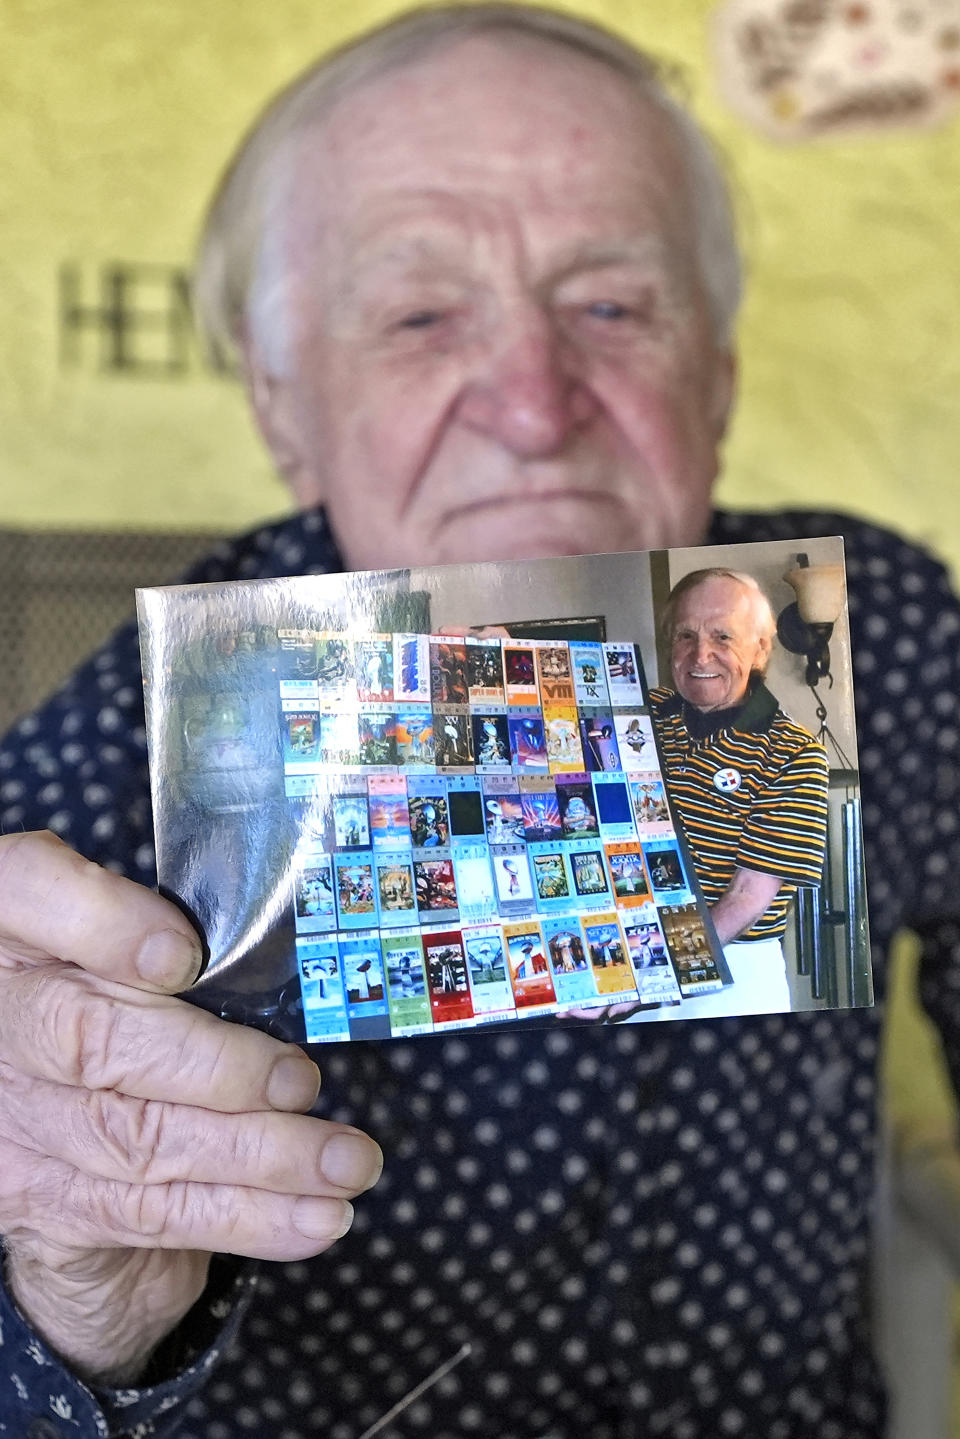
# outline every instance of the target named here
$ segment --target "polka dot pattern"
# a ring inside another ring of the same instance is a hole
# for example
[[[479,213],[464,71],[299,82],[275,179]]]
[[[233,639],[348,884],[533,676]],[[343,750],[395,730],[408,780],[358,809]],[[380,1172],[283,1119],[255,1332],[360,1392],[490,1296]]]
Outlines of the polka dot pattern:
[[[322,1113],[370,1129],[388,1154],[382,1184],[359,1202],[353,1232],[320,1260],[262,1270],[242,1330],[205,1385],[181,1380],[180,1406],[144,1432],[189,1438],[354,1439],[466,1343],[471,1353],[384,1431],[388,1437],[494,1435],[501,1439],[767,1436],[771,1439],[879,1439],[885,1400],[869,1347],[864,1297],[873,1173],[878,1009],[610,1029],[544,1030],[323,1048]],[[959,610],[940,565],[885,531],[834,514],[716,515],[711,540],[718,543],[842,533],[846,539],[863,782],[865,839],[878,998],[883,999],[883,958],[895,928],[910,924],[924,939],[923,994],[960,1074],[960,919],[954,875],[960,871]],[[0,753],[0,823],[5,828],[49,824],[94,858],[149,882],[153,877],[136,635],[127,628],[39,715],[22,722]],[[226,547],[192,577],[211,580],[337,566],[321,515],[309,514]]]

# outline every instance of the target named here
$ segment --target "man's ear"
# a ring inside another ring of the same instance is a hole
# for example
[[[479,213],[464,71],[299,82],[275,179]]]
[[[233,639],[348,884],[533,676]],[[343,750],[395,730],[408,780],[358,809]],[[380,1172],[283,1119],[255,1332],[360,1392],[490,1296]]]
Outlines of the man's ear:
[[[758,659],[752,667],[763,676],[768,666],[772,651],[772,637],[762,633],[757,639],[757,647]]]
[[[282,377],[272,372],[257,356],[248,341],[242,346],[241,371],[247,397],[261,435],[277,469],[292,491],[299,505],[305,508],[321,503],[324,498],[318,478],[306,455],[295,411],[293,386]]]
[[[725,436],[731,415],[736,394],[738,370],[736,357],[731,349],[717,349],[714,358],[714,369],[709,400],[709,414],[715,442],[719,444]]]

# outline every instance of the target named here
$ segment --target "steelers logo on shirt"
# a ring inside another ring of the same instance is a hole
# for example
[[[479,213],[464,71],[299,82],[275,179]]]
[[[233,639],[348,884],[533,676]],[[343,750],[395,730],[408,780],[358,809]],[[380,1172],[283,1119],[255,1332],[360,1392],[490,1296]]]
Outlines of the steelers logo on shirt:
[[[713,785],[720,793],[731,793],[736,791],[741,787],[742,777],[739,771],[731,767],[726,767],[717,771],[713,777]]]

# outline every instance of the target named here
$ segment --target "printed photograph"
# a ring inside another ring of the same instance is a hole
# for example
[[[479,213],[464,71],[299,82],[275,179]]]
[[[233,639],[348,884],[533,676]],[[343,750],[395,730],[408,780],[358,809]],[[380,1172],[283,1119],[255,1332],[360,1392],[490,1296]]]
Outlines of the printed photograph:
[[[403,766],[433,767],[435,761],[433,718],[431,709],[397,712],[395,737],[398,765]]]
[[[318,715],[314,713],[290,713],[285,716],[286,736],[285,754],[289,760],[304,760],[318,758]]]
[[[580,722],[580,728],[583,751],[589,772],[613,772],[621,769],[620,758],[612,712],[602,712],[597,714],[583,717]]]
[[[435,761],[438,768],[449,767],[473,767],[474,759],[469,715],[465,713],[440,712],[434,711],[434,733]]]
[[[523,821],[522,836],[528,843],[533,843],[560,839],[564,833],[556,790],[525,790],[521,791],[521,805]]]
[[[430,640],[431,690],[434,705],[467,705],[469,700],[469,688],[467,674],[467,648],[464,642]]]
[[[355,947],[345,943],[342,954],[343,974],[348,1005],[362,1005],[381,1002],[385,999],[382,955],[378,942],[366,942]]]
[[[396,715],[391,713],[379,714],[364,713],[360,715],[358,723],[361,764],[369,766],[391,766],[397,764]]]
[[[582,897],[598,896],[608,893],[609,889],[602,856],[599,850],[589,850],[573,853],[569,855],[576,893]]]
[[[611,704],[615,706],[622,705],[634,705],[642,702],[643,698],[636,653],[633,645],[606,642],[603,647],[606,672]]]
[[[462,943],[458,935],[440,937],[424,936],[424,952],[430,989],[433,996],[456,995],[468,996],[469,984]]]
[[[533,889],[526,854],[522,851],[515,854],[492,856],[498,899],[506,905],[533,902]]]
[[[537,854],[532,857],[532,867],[537,897],[542,900],[555,900],[570,897],[570,890],[563,856],[560,851],[550,854]]]
[[[357,692],[360,702],[376,702],[393,699],[393,653],[392,636],[373,636],[356,641],[354,654],[356,670]]]
[[[373,930],[388,944],[425,931],[437,951],[471,930],[463,968],[490,1003],[441,1010],[421,968],[421,1010],[343,1013],[353,1038],[477,1023],[511,1007],[505,984],[550,983],[554,1010],[615,1003],[634,983],[645,1011],[662,1004],[689,1014],[770,1013],[868,1002],[870,981],[850,672],[839,539],[751,547],[711,548],[666,553],[655,563],[633,555],[491,567],[488,614],[481,571],[401,574],[372,600],[362,577],[333,575],[270,583],[271,613],[260,615],[257,584],[240,581],[231,629],[225,632],[215,596],[187,587],[164,591],[160,622],[180,614],[182,628],[153,639],[187,682],[172,711],[162,711],[157,816],[164,848],[163,877],[213,935],[224,931],[222,905],[245,891],[244,934],[260,935],[262,895],[273,883],[278,838],[287,846],[279,878],[284,938],[332,946],[305,959],[335,958]],[[557,575],[567,575],[571,608],[591,608],[597,622],[553,641],[549,624],[511,640],[405,633],[427,619],[505,630],[504,614],[563,610]],[[730,878],[730,859],[778,882],[773,898],[722,948],[708,915]],[[780,778],[763,767],[767,731],[796,758],[796,796],[775,807],[760,799]],[[799,606],[812,571],[815,587],[840,584],[831,633],[808,634]],[[177,876],[177,856],[196,856],[195,834],[238,865],[237,885],[224,886],[217,870]],[[212,1008],[254,991],[215,958],[197,985]],[[244,674],[243,700],[224,700],[224,668],[255,652],[266,663]],[[254,741],[235,742],[237,730],[267,731],[273,773],[249,777]],[[268,779],[286,814],[268,838],[259,829]],[[711,628],[718,614],[751,663],[735,664]],[[387,981],[352,968],[351,996]],[[541,936],[526,955],[510,929],[520,924]],[[322,965],[300,974],[316,1005]],[[773,958],[762,974],[756,959],[760,939]],[[342,613],[345,632],[318,629]],[[390,984],[410,988],[396,961]],[[819,922],[824,895],[836,924]],[[259,963],[274,952],[252,939]],[[168,701],[154,676],[155,704]]]
[[[477,935],[464,934],[467,959],[474,988],[491,984],[501,984],[507,979],[503,943],[501,935],[491,927],[490,932]]]
[[[394,699],[398,701],[415,701],[429,704],[431,696],[430,691],[429,654],[426,636],[412,634],[408,635],[399,634],[394,636]]]
[[[656,921],[627,926],[625,931],[630,957],[635,969],[641,971],[669,968],[669,959],[663,934]]]
[[[355,685],[352,649],[349,639],[328,635],[321,635],[317,641],[317,675],[321,696],[326,699],[342,699],[355,694]]]
[[[651,885],[655,892],[666,892],[686,889],[686,882],[679,853],[674,845],[654,850],[647,850],[646,855]]]
[[[535,659],[533,649],[509,644],[504,644],[503,651],[505,679],[508,695],[512,691],[532,691],[534,703],[538,692]]]
[[[368,801],[366,795],[332,795],[330,800],[334,824],[335,845],[337,849],[364,849],[370,846],[370,832],[368,812]]]
[[[572,707],[544,710],[545,735],[549,767],[553,771],[583,772],[586,768],[579,735],[579,722],[577,710]]]
[[[446,795],[438,791],[430,793],[407,794],[412,843],[415,848],[430,848],[446,846],[449,842],[450,834]]]
[[[514,981],[528,980],[547,975],[549,971],[548,964],[539,928],[527,932],[511,935],[509,939],[509,960]]]
[[[525,820],[519,790],[513,790],[508,792],[484,793],[483,806],[487,840],[490,845],[496,845],[516,843],[523,840]],[[557,827],[559,832],[559,812],[557,812]]]
[[[508,721],[509,738],[512,764],[513,769],[520,773],[529,772],[545,773],[549,770],[543,719],[538,713],[536,716],[509,716]]]
[[[623,938],[618,925],[613,923],[585,924],[585,931],[591,964],[595,970],[602,970],[620,966],[627,967],[627,960]]]
[[[504,684],[502,650],[499,641],[474,640],[468,643],[466,649],[468,690],[471,702],[486,700],[504,702]]]
[[[325,859],[322,864],[307,867],[297,872],[295,884],[295,906],[298,925],[300,921],[327,921],[333,927],[335,919],[335,908],[330,859]]]
[[[386,792],[371,792],[368,799],[370,835],[376,849],[388,848],[410,842],[410,824],[407,798],[405,790],[402,794]]]
[[[615,717],[615,727],[621,767],[624,771],[647,770],[656,764],[656,749],[653,738],[652,724],[649,716],[637,713],[618,714]]]
[[[579,926],[557,929],[550,937],[548,944],[548,951],[553,972],[557,975],[581,973],[587,970],[588,964],[580,931]]]
[[[453,864],[449,859],[432,861],[418,860],[413,861],[415,891],[418,910],[421,915],[432,915],[457,909],[457,892]]]
[[[479,713],[471,716],[474,752],[476,765],[486,768],[498,768],[509,772],[511,764],[510,746],[507,719],[505,715],[489,713]]]
[[[657,832],[655,827],[670,824],[670,816],[666,793],[662,779],[656,774],[636,775],[629,781],[638,833],[643,836]]]
[[[599,837],[599,827],[593,786],[586,782],[568,784],[558,777],[556,792],[562,827],[563,836],[569,839],[592,838]]]
[[[629,900],[635,904],[649,898],[650,894],[642,853],[639,847],[610,847],[607,853],[614,893],[618,901]]]
[[[577,705],[604,706],[610,704],[602,646],[596,642],[585,641],[571,643],[570,651]]]
[[[416,911],[412,862],[395,862],[384,865],[376,865],[381,914],[399,913],[412,914]]]
[[[386,975],[391,999],[416,999],[426,997],[426,984],[422,948],[419,941],[414,944],[397,945],[389,944],[386,948]]]
[[[351,864],[337,862],[338,907],[341,916],[347,917],[363,915],[372,916],[376,914],[376,902],[374,890],[373,867],[368,863]]]

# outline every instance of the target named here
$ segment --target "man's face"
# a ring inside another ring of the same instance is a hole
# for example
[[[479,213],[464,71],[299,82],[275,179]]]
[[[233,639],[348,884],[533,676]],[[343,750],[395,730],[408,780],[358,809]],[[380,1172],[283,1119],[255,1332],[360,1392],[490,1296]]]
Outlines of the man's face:
[[[338,102],[325,123],[296,142],[280,254],[286,276],[289,352],[283,377],[269,374],[252,356],[252,389],[263,427],[301,505],[324,502],[349,565],[365,568],[612,551],[695,543],[703,536],[732,385],[730,357],[715,348],[695,256],[690,207],[674,136],[662,115],[608,68],[554,45],[518,38],[476,38],[374,81]]]
[[[747,589],[736,580],[724,577],[712,577],[683,595],[677,603],[672,623],[671,664],[674,686],[688,702],[703,712],[726,708],[740,703],[746,695],[751,671],[765,669],[770,650],[770,641],[758,633],[753,599]]]

